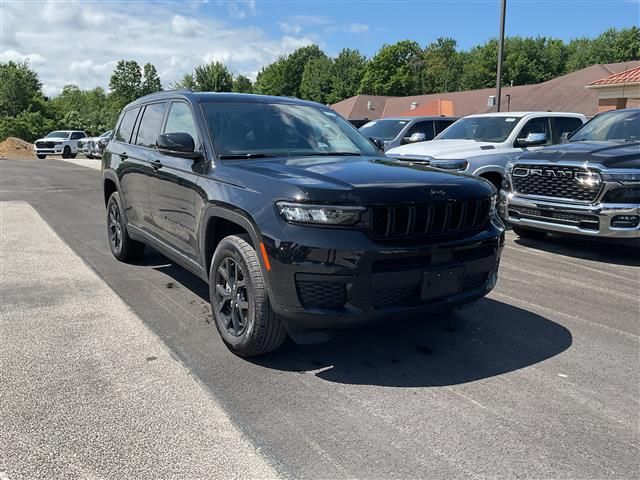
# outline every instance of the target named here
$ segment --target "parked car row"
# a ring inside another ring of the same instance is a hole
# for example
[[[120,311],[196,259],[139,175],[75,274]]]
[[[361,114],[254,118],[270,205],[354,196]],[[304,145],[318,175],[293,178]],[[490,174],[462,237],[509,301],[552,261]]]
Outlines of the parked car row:
[[[359,131],[326,106],[291,98],[170,91],[148,95],[126,106],[104,151],[102,168],[107,234],[113,256],[124,262],[137,260],[149,244],[208,283],[214,323],[228,348],[242,357],[262,354],[278,348],[288,336],[302,343],[322,341],[330,329],[360,324],[378,318],[446,311],[482,298],[496,286],[505,234],[504,217],[520,236],[541,237],[548,231],[640,240],[640,109],[602,113],[584,125],[585,116],[570,113],[530,112],[475,115],[458,120],[436,117],[367,124]],[[378,132],[371,143],[362,133]]]
[[[34,141],[34,152],[39,159],[43,159],[48,156],[60,156],[63,158],[76,158],[77,154],[82,154],[89,158],[101,158],[105,147],[111,137],[112,131],[108,131],[97,137],[88,137],[84,131],[76,130],[57,130],[50,133],[45,137]]]

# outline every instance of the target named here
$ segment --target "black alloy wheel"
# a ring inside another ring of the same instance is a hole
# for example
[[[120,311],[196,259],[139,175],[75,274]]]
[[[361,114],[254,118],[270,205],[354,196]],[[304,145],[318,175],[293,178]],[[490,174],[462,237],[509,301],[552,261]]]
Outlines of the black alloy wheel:
[[[111,202],[108,214],[108,228],[110,245],[113,252],[121,253],[122,249],[122,228],[120,211],[117,202]]]
[[[135,240],[130,237],[127,231],[126,223],[122,214],[122,210],[118,192],[113,192],[110,197],[107,204],[107,233],[110,249],[115,258],[121,261],[126,262],[134,261],[140,258],[144,254],[145,244]]]
[[[235,337],[240,337],[246,330],[249,319],[250,305],[250,301],[247,289],[246,273],[242,265],[230,256],[223,259],[216,272],[215,279],[215,286],[216,306],[218,317],[222,322],[222,327],[231,335]]]

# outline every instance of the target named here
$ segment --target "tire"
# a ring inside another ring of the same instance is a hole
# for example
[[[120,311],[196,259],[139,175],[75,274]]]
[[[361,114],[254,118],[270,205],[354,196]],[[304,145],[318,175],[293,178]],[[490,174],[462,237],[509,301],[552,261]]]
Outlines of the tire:
[[[46,158],[46,155],[38,154],[36,155],[38,159],[42,159],[41,160]]]
[[[539,230],[531,229],[513,225],[513,230],[519,237],[527,239],[539,240],[543,239],[547,236],[547,232]]]
[[[235,354],[242,357],[261,355],[277,349],[283,344],[287,337],[287,333],[280,319],[276,316],[271,308],[257,254],[252,246],[248,235],[231,235],[221,241],[214,252],[209,275],[209,286],[211,306],[215,325],[225,345]]]
[[[71,154],[70,157],[71,159],[75,159],[77,157],[77,153],[73,154]]]
[[[94,156],[90,154],[85,154],[85,157],[88,159],[94,159]]]
[[[125,262],[131,262],[141,258],[145,249],[145,244],[131,239],[128,234],[122,213],[123,211],[118,192],[114,192],[110,197],[107,204],[107,232],[110,249],[114,257],[120,261]]]
[[[71,155],[71,150],[69,146],[65,146],[63,150],[62,157],[62,158],[66,159],[70,157]]]

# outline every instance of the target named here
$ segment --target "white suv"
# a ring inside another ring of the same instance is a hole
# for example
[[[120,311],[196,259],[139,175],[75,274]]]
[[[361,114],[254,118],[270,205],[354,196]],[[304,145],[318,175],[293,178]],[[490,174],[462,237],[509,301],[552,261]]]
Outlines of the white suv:
[[[574,113],[548,112],[500,112],[467,116],[457,121],[441,133],[432,141],[406,145],[391,149],[386,152],[387,156],[406,161],[426,164],[435,167],[479,176],[491,181],[499,190],[505,174],[505,166],[508,161],[514,159],[524,151],[554,144],[561,143],[563,136],[579,128],[586,120],[585,115]]]
[[[46,137],[39,139],[34,142],[34,152],[39,159],[43,159],[48,155],[60,155],[64,158],[75,158],[78,152],[78,148],[77,144],[78,140],[87,137],[85,132],[76,130],[60,130],[49,133]]]

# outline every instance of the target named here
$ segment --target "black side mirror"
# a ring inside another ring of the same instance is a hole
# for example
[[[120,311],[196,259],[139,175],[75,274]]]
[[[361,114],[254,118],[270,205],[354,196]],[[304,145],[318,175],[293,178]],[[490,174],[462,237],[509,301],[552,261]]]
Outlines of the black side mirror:
[[[384,142],[382,139],[375,137],[369,137],[369,139],[380,151],[384,152]]]
[[[190,134],[182,132],[176,132],[174,133],[168,133],[159,135],[156,142],[156,146],[160,152],[166,155],[192,159],[194,160],[202,158],[202,152],[196,152],[194,139]]]

